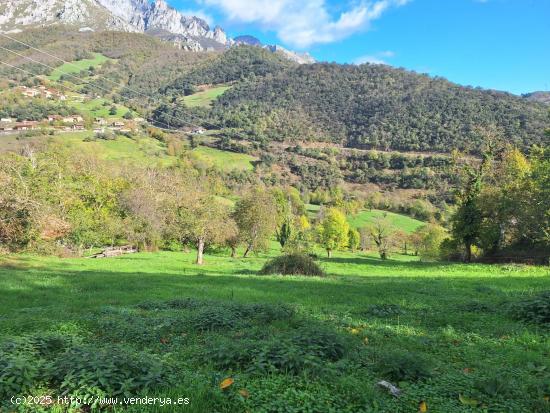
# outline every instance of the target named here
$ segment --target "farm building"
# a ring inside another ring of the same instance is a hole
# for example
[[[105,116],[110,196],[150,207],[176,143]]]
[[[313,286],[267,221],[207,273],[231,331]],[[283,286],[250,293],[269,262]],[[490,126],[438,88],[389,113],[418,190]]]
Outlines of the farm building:
[[[79,115],[70,115],[72,116],[65,117],[63,118],[63,122],[66,123],[78,123],[83,122],[84,119]]]
[[[38,125],[38,122],[34,121],[24,121],[22,122],[18,122],[14,124],[13,129],[23,131],[28,130],[32,130],[37,129]]]

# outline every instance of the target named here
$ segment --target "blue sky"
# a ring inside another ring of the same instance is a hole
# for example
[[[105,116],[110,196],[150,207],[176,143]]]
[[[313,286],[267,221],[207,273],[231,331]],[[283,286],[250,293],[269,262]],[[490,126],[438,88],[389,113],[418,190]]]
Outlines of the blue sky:
[[[442,76],[461,84],[508,91],[518,94],[538,90],[550,90],[550,0],[323,0],[167,0],[171,5],[182,11],[203,16],[211,23],[221,25],[232,38],[241,34],[253,34],[265,43],[279,44],[294,50],[307,51],[319,60],[343,63],[385,63],[436,76]]]

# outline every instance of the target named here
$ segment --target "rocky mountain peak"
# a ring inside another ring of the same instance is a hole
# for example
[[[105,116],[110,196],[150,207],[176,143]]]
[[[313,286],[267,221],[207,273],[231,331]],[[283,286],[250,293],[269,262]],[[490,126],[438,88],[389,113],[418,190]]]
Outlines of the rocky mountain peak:
[[[164,0],[8,0],[0,0],[0,32],[18,31],[28,27],[45,26],[55,24],[64,24],[78,27],[81,31],[100,30],[112,30],[147,33],[173,43],[177,46],[191,51],[222,50],[234,44],[250,44],[268,49],[298,63],[311,63],[315,61],[308,54],[299,54],[285,49],[279,46],[263,46],[260,41],[250,36],[241,36],[235,41],[229,38],[222,28],[217,25],[212,31],[206,21],[195,16],[186,16],[172,7]]]

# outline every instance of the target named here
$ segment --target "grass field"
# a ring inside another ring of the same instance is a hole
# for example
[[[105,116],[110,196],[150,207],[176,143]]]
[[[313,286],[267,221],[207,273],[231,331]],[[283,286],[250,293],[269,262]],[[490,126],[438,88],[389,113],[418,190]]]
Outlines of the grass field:
[[[239,170],[253,170],[253,162],[257,159],[252,156],[246,154],[224,151],[204,146],[199,146],[191,151],[200,159],[212,165],[214,165],[224,171]]]
[[[87,114],[92,117],[100,117],[110,119],[117,118],[119,119],[128,112],[129,109],[123,105],[117,104],[115,105],[117,109],[117,113],[112,116],[109,112],[112,105],[113,107],[113,103],[103,98],[96,98],[98,99],[93,99],[82,102],[69,101],[68,105],[73,107],[83,114]],[[108,105],[104,105],[105,102]]]
[[[95,67],[99,66],[109,60],[106,56],[95,52],[93,59],[86,59],[65,63],[52,72],[48,78],[54,81],[58,81],[64,73],[73,74],[79,73],[80,71],[88,69],[90,67]]]
[[[358,229],[366,226],[378,218],[385,218],[394,226],[408,233],[411,233],[426,223],[415,219],[408,216],[386,211],[378,210],[365,210],[348,217],[349,224],[354,228]],[[307,210],[308,216],[312,218],[316,217],[321,207],[319,205],[307,204]]]
[[[0,152],[7,152],[5,151],[17,152],[26,145],[31,144],[37,144],[41,142],[45,144],[58,143],[62,143],[72,150],[79,152],[85,152],[92,153],[100,159],[115,161],[124,161],[141,165],[157,166],[166,166],[175,162],[176,158],[167,155],[166,150],[157,140],[146,137],[139,137],[134,140],[123,136],[119,136],[114,140],[105,140],[97,139],[93,141],[85,141],[95,135],[92,131],[76,132],[60,133],[54,136],[45,136],[23,137],[13,135],[0,137]]]
[[[547,267],[469,265],[419,262],[413,257],[399,256],[384,263],[370,254],[337,253],[333,259],[319,259],[329,276],[322,278],[262,276],[255,275],[268,257],[279,253],[274,244],[270,253],[243,259],[230,259],[226,251],[208,254],[203,267],[193,265],[194,253],[168,252],[131,255],[114,259],[59,259],[23,255],[0,258],[0,341],[4,341],[4,358],[13,364],[0,364],[0,383],[20,367],[56,365],[55,372],[70,370],[68,394],[82,394],[99,379],[110,384],[109,374],[121,374],[109,363],[133,365],[124,354],[135,354],[140,364],[133,376],[162,377],[161,383],[135,395],[165,397],[189,397],[191,403],[185,407],[135,406],[131,412],[417,412],[423,400],[431,412],[548,412],[550,335],[547,328],[518,322],[508,314],[509,305],[550,287],[550,273]],[[33,386],[24,389],[27,395],[59,394],[59,383],[41,383],[41,375],[28,368]],[[399,386],[403,393],[398,399],[379,389],[375,383],[383,378]],[[221,381],[231,377],[235,383],[221,391]],[[33,354],[26,342],[38,348]],[[64,411],[59,404],[50,411]]]
[[[61,133],[52,137],[48,135],[44,136],[22,137],[17,135],[0,136],[0,152],[10,151],[17,152],[26,145],[42,142],[49,143],[62,142],[73,150],[85,151],[96,154],[97,158],[114,161],[124,161],[146,165],[151,165],[167,166],[175,162],[177,158],[167,154],[166,149],[159,141],[148,137],[140,137],[133,140],[119,135],[115,140],[105,140],[97,139],[91,142],[85,141],[95,135],[92,131]],[[249,155],[223,151],[208,147],[200,146],[192,150],[196,160],[204,162],[208,167],[213,166],[227,172],[234,170],[252,170],[255,158]]]
[[[356,228],[360,228],[372,223],[375,219],[384,217],[394,226],[406,232],[412,233],[419,227],[425,224],[425,223],[407,216],[390,212],[378,210],[371,210],[367,211],[363,211],[356,215],[350,217],[349,219],[350,225]]]
[[[187,107],[209,107],[213,101],[227,91],[231,87],[227,86],[218,86],[202,91],[196,93],[185,97],[184,101]]]

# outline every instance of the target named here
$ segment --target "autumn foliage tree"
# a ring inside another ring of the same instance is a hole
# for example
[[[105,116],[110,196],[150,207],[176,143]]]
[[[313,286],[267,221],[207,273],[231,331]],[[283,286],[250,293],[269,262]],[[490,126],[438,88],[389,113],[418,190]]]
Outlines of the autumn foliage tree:
[[[318,227],[319,242],[327,252],[327,257],[331,259],[333,251],[346,247],[349,241],[349,230],[350,228],[345,216],[338,208],[330,208],[325,213]]]

